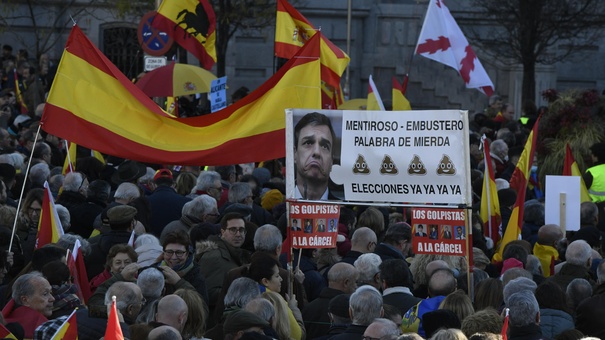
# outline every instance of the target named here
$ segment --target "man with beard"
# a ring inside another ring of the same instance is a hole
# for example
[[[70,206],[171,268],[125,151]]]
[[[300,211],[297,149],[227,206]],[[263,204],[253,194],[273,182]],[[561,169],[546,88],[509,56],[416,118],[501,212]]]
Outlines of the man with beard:
[[[333,151],[335,139],[335,134],[330,120],[326,115],[315,112],[304,115],[301,120],[297,123],[294,129],[295,139],[294,156],[296,171],[296,198],[301,198],[311,200],[327,200],[329,195],[328,187],[329,177],[333,163]]]

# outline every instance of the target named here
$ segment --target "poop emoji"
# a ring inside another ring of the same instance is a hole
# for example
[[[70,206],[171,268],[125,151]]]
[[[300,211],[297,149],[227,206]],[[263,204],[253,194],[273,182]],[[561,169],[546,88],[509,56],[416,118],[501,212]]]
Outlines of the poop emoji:
[[[408,174],[413,175],[424,175],[426,174],[426,170],[424,165],[420,159],[419,155],[414,155],[414,157],[410,163],[410,164],[408,168]]]
[[[359,154],[357,160],[356,160],[354,165],[353,172],[355,174],[369,174],[370,170],[363,156],[364,155]]]
[[[398,174],[398,170],[395,164],[389,155],[385,155],[382,161],[380,171],[381,174],[394,175]]]
[[[448,155],[443,155],[443,157],[440,162],[436,171],[438,175],[454,175],[456,174],[456,170],[454,165],[450,159]]]

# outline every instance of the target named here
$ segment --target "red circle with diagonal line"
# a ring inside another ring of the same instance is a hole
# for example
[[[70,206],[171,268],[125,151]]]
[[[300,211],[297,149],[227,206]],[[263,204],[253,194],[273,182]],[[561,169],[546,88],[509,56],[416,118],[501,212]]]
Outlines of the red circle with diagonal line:
[[[143,50],[150,55],[155,56],[162,56],[170,50],[174,42],[172,38],[165,32],[159,31],[151,26],[153,19],[157,13],[156,11],[150,11],[143,16],[139,24],[137,35],[139,42]]]

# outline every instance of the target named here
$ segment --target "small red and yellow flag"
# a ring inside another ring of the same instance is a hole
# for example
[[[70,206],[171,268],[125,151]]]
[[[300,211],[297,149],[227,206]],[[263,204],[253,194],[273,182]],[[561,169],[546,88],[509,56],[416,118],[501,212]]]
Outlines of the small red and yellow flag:
[[[42,205],[42,210],[41,210],[37,236],[35,245],[35,249],[41,248],[43,246],[50,243],[56,243],[64,233],[55,205],[53,196],[50,190],[48,182],[44,182],[44,195]]]

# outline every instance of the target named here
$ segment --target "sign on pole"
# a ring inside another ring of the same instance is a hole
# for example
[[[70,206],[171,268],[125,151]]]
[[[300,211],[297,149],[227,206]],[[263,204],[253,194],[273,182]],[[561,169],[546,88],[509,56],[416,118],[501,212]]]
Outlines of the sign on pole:
[[[465,223],[466,211],[462,209],[414,208],[412,215],[412,224],[413,230],[412,245],[414,254],[431,254],[444,255],[465,256],[467,253],[467,244],[466,240],[468,236]]]
[[[211,112],[215,112],[224,108],[227,107],[226,86],[227,78],[226,76],[218,78],[212,81],[211,84],[210,98],[211,106]]]
[[[338,219],[340,214],[340,208],[338,205],[328,204],[302,203],[292,202],[289,205],[289,236],[291,240],[291,246],[294,248],[336,248]]]
[[[147,56],[148,55],[144,56],[144,70],[148,72],[160,67],[168,65],[167,64],[167,57],[159,57]]]

